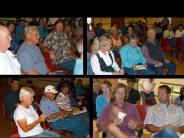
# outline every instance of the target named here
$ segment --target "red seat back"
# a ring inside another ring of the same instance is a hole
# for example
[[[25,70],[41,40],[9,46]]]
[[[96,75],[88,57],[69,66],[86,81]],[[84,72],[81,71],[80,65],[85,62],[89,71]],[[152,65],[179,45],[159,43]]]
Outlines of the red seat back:
[[[148,105],[137,105],[137,109],[142,123],[143,125],[147,112],[147,111],[149,107]]]
[[[11,134],[10,138],[20,138],[20,135],[17,133],[16,133],[12,135]]]
[[[160,42],[162,50],[165,52],[172,51],[173,49],[169,46],[168,39],[164,38],[160,38]]]

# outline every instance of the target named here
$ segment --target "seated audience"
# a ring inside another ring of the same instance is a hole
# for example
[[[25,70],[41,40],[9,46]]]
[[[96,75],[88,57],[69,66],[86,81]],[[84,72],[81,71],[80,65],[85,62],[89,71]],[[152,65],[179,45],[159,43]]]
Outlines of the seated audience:
[[[4,102],[6,103],[4,103],[6,115],[9,117],[7,118],[13,119],[14,112],[19,102],[19,80],[15,79],[12,79],[10,83],[10,87],[11,87],[8,91],[5,96],[5,100]]]
[[[184,121],[183,119],[184,113],[181,107],[179,107],[170,103],[169,99],[170,99],[171,90],[167,85],[163,85],[158,88],[158,99],[160,103],[156,105],[149,107],[149,109],[148,109],[144,123],[148,131],[149,130],[152,134],[153,138],[179,138],[180,133],[184,133]]]
[[[39,25],[39,21],[38,23],[37,18],[32,18],[32,21],[28,23],[30,24],[27,25],[32,26],[38,26]]]
[[[142,73],[146,75],[150,75],[152,74],[152,70],[148,67],[147,66],[147,61],[143,55],[141,50],[140,47],[137,46],[137,36],[135,35],[131,35],[129,38],[129,43],[124,46],[120,49],[121,65],[122,69],[123,67],[125,71],[128,75],[139,75],[137,74]],[[138,65],[140,65],[144,68],[140,68],[142,69],[137,68]]]
[[[31,88],[23,87],[22,87],[20,91],[19,97],[21,102],[20,103],[17,107],[14,114],[14,118],[16,125],[18,128],[18,132],[21,138],[22,137],[39,137],[37,138],[44,137],[60,137],[60,135],[54,132],[48,130],[44,130],[41,126],[41,124],[43,121],[44,123],[47,116],[47,114],[43,114],[39,117],[37,112],[36,112],[31,104],[32,104],[34,94],[35,94],[33,90]]]
[[[83,19],[79,19],[77,29],[76,27],[75,33],[76,33],[81,36],[83,36]]]
[[[83,121],[78,118],[75,117],[70,115],[71,114],[66,111],[62,110],[61,111],[54,101],[55,95],[57,93],[58,93],[52,85],[48,85],[45,87],[44,94],[44,95],[41,100],[40,104],[40,108],[42,112],[47,114],[47,120],[50,124],[51,128],[55,130],[64,130],[72,132],[75,134],[76,138],[80,138],[89,135],[89,130],[85,126],[83,123]]]
[[[184,33],[183,26],[181,25],[179,25],[178,28],[175,33],[175,37],[183,37]]]
[[[48,69],[46,65],[45,61],[40,50],[38,46],[35,45],[39,42],[40,35],[39,37],[39,31],[38,33],[37,27],[33,26],[29,26],[25,28],[25,42],[22,44],[17,53],[17,57],[19,62],[20,62],[22,70],[25,74],[31,75],[46,74],[48,73]]]
[[[96,25],[95,34],[98,38],[99,37],[105,34],[105,31],[106,30],[102,29],[102,25],[103,24],[99,23]]]
[[[51,60],[52,58],[52,63],[55,65],[64,67],[66,69],[71,70],[69,71],[73,72],[75,64],[75,58],[74,54],[71,49],[71,46],[68,40],[66,34],[62,31],[64,31],[64,22],[60,19],[55,22],[53,31],[49,34],[46,37],[43,43],[44,50],[48,51],[50,54]]]
[[[164,57],[164,55],[162,49],[160,45],[160,43],[156,38],[155,30],[151,29],[149,29],[147,33],[148,37],[148,38],[145,42],[142,48],[143,53],[148,62],[148,68],[149,66],[152,70],[156,71],[157,76],[158,75],[162,75],[164,70],[164,68],[166,68],[168,69],[168,73],[166,74],[170,75],[174,75],[176,71],[176,65],[172,62]]]
[[[94,30],[90,29],[90,25],[88,23],[87,26],[87,45],[89,45],[94,38],[95,36]]]
[[[103,110],[100,116],[97,121],[97,127],[101,130],[105,132],[106,132],[109,137],[124,138],[136,137],[135,136],[135,131],[139,130],[141,127],[141,122],[138,111],[137,110],[135,106],[126,102],[127,89],[125,84],[118,83],[113,92],[112,96],[111,103],[106,106]]]
[[[134,89],[134,86],[137,81],[136,80],[136,79],[131,78],[133,79],[130,78],[128,79],[127,80],[127,90],[128,94],[127,98],[127,102],[133,104],[140,104],[140,94],[138,90]]]
[[[46,25],[46,21],[45,18],[40,18],[39,21],[38,29],[40,36],[40,38],[43,42],[44,38],[48,35],[48,30]]]
[[[85,91],[83,87],[83,84],[82,79],[78,79],[77,82],[76,86],[75,87],[75,91],[77,96],[85,96]]]
[[[80,57],[76,59],[76,61],[73,74],[76,75],[83,75],[83,40],[80,40],[77,44],[77,48],[78,52],[80,55]]]
[[[134,28],[132,25],[129,25],[127,28],[127,34],[124,35],[124,44],[127,44],[128,43],[128,39],[131,35],[135,35]]]
[[[98,53],[97,53],[91,57],[91,63],[92,69],[95,75],[122,75],[124,74],[124,70],[120,69],[118,65],[115,60],[114,55],[110,49],[111,49],[111,40],[108,38],[104,36],[101,36],[98,41],[99,49]]]
[[[176,100],[175,98],[173,105],[174,104],[178,106],[182,107],[182,108],[184,112],[184,87],[181,87],[180,90],[180,94],[177,98],[176,96]]]
[[[104,93],[96,97],[96,109],[97,117],[99,117],[104,107],[110,102],[111,96],[111,89],[112,85],[109,81],[106,80],[102,83],[101,88],[102,92]]]
[[[22,44],[22,42],[23,42],[25,38],[25,33],[24,35],[25,31],[24,29],[25,27],[25,19],[23,18],[24,19],[19,18],[17,21],[18,23],[16,27],[15,34],[16,40],[18,44]]]
[[[15,24],[12,22],[7,22],[6,26],[8,29],[10,33],[12,39],[11,42],[11,47],[8,49],[11,51],[15,53],[16,53],[19,48],[19,44],[16,42],[14,30],[15,30]]]
[[[17,75],[21,74],[21,69],[20,64],[17,60],[16,56],[9,51],[8,48],[12,47],[11,46],[11,38],[9,30],[5,27],[4,26],[0,26],[0,60],[1,58],[0,67],[0,74],[8,75],[9,74],[13,75]]]

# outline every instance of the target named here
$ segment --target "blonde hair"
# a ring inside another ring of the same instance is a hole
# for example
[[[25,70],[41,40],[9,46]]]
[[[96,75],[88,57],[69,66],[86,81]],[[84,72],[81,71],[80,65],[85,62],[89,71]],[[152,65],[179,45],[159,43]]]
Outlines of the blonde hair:
[[[20,91],[19,97],[21,101],[22,99],[23,101],[23,98],[31,94],[31,95],[35,95],[35,92],[30,88],[26,87],[22,87]]]

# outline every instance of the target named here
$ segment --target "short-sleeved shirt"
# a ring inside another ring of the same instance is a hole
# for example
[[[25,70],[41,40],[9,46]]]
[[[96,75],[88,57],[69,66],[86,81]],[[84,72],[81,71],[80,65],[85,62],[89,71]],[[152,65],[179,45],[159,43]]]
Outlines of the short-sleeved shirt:
[[[54,113],[56,113],[60,112],[60,110],[58,106],[56,105],[55,101],[52,101],[44,97],[43,96],[40,102],[40,109],[42,112],[43,113],[47,114],[48,116]],[[58,120],[58,119],[62,119],[58,117],[59,118],[55,118],[53,119],[47,121],[49,122],[54,122]]]
[[[67,95],[65,95],[60,92],[56,98],[56,100],[55,101],[58,106],[62,109],[69,111],[73,110],[72,109],[69,96]]]
[[[144,123],[145,124],[151,124],[157,127],[161,127],[165,125],[169,125],[167,124],[173,125],[179,127],[184,126],[184,118],[183,120],[184,113],[181,107],[171,104],[168,105],[168,108],[166,104],[161,104],[162,103],[149,107]],[[155,132],[153,135],[156,134]]]
[[[108,103],[108,100],[107,102],[106,98],[104,94],[99,95],[96,99],[96,109],[97,117],[99,117],[103,109]]]
[[[20,75],[21,73],[21,68],[20,64],[17,59],[15,55],[14,55],[8,50],[5,52],[0,52],[0,74],[9,75]]]
[[[21,46],[17,53],[17,57],[19,62],[20,62],[22,70],[25,71],[31,70],[35,70],[39,72],[41,74],[46,74],[48,73],[48,69],[46,65],[45,61],[42,54],[40,50],[37,46],[34,46],[28,45],[25,41]]]
[[[36,121],[36,119],[37,121],[39,117],[37,113],[32,106],[31,104],[29,107],[30,108],[26,108],[21,105],[18,105],[18,106],[15,111],[14,115],[14,119],[18,128],[18,132],[21,137],[25,137],[38,135],[42,133],[43,133],[44,130],[43,129],[40,124],[40,123],[38,124],[32,129],[27,132],[24,132],[20,127],[17,122],[19,120],[26,119],[28,125]]]
[[[77,59],[75,64],[74,71],[74,75],[83,75],[83,59]]]
[[[59,33],[55,31],[52,31],[51,33],[47,35],[44,41],[43,45],[47,47],[49,49],[54,53],[55,57],[52,62],[52,63],[56,65],[60,63],[62,63],[68,60],[71,60],[72,58],[71,54],[69,49],[71,46],[69,42],[65,33]]]
[[[132,137],[133,136],[135,135],[135,131],[134,130],[129,128],[128,126],[128,122],[130,118],[131,119],[135,121],[139,124],[141,123],[140,117],[135,105],[127,103],[128,102],[125,102],[123,107],[121,108],[123,113],[126,113],[127,114],[123,120],[123,122],[119,125],[117,126],[119,127],[121,131],[129,133]],[[107,125],[111,122],[113,122],[116,117],[113,113],[112,110],[115,105],[114,104],[110,104],[104,108],[100,116],[97,121],[97,126],[102,125]],[[103,131],[105,131],[104,129]]]

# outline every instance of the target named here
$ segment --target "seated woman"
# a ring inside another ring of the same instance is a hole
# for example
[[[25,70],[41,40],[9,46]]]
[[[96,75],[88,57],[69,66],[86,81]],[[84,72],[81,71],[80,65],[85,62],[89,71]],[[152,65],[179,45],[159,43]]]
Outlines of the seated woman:
[[[31,105],[33,100],[34,92],[31,88],[26,87],[22,87],[20,91],[19,97],[21,102],[20,103],[17,107],[14,114],[14,119],[18,128],[18,132],[21,137],[60,137],[60,135],[54,132],[48,131],[50,130],[45,130],[41,127],[40,123],[45,122],[45,120],[47,116],[47,114],[43,114],[39,117],[37,113],[34,109],[32,105]]]
[[[125,102],[126,100],[127,93],[127,89],[126,85],[122,84],[123,83],[118,83],[114,90],[113,95],[112,93],[111,103],[104,108],[98,120],[97,121],[97,127],[103,131],[107,133],[108,136],[112,136],[118,138],[129,138],[135,136],[135,131],[140,129],[141,127],[141,123],[139,115],[135,105]]]
[[[96,54],[91,57],[91,63],[92,69],[95,75],[122,75],[124,74],[124,70],[120,69],[114,58],[114,55],[110,49],[111,49],[111,43],[112,43],[111,39],[110,39],[105,36],[101,36],[98,40],[99,50]]]
[[[135,35],[133,35],[129,37],[129,43],[122,47],[120,50],[121,64],[122,68],[124,68],[125,72],[129,75],[139,75],[137,74],[142,73],[146,75],[150,75],[152,74],[152,70],[151,69],[147,67],[147,61],[143,55],[143,54],[140,47],[137,46],[137,36]],[[139,68],[140,67],[142,68]]]

